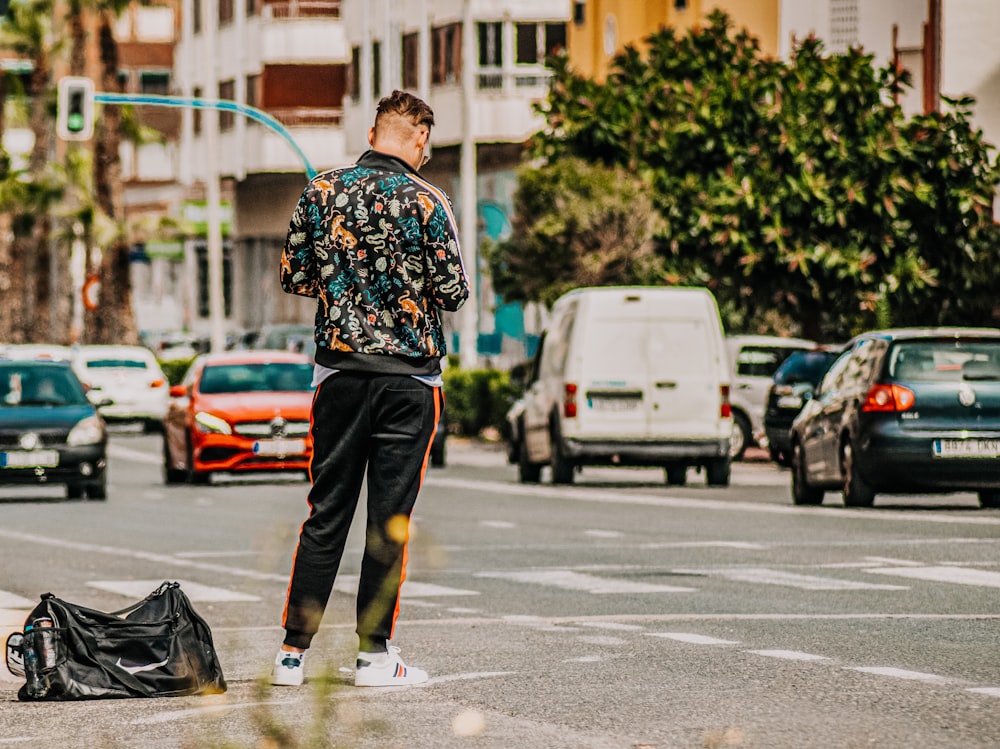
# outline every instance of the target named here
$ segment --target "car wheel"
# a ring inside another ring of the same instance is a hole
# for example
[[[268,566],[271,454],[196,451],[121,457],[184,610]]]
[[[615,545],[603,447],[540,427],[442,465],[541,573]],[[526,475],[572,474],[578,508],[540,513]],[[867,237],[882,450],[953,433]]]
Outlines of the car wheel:
[[[687,466],[683,464],[668,466],[665,469],[666,483],[671,486],[682,486],[686,484],[687,478]]]
[[[978,494],[980,505],[983,508],[1000,508],[1000,491],[994,490],[980,490]]]
[[[740,412],[733,411],[733,425],[730,440],[730,449],[729,453],[732,460],[741,460],[743,457],[748,446],[752,443],[751,424],[745,415]]]
[[[541,468],[540,464],[530,462],[525,444],[521,442],[519,447],[518,456],[518,478],[521,483],[538,483],[540,480]]]
[[[792,475],[791,488],[794,505],[821,505],[824,498],[825,491],[808,483],[804,448],[797,442],[792,449],[792,459],[791,463]]]
[[[864,480],[860,475],[855,457],[854,447],[848,439],[841,448],[841,467],[843,479],[843,500],[846,507],[869,507],[874,504],[875,492]]]
[[[572,484],[574,479],[574,472],[575,468],[572,462],[568,460],[563,453],[561,436],[558,428],[558,424],[554,423],[550,434],[551,442],[551,455],[550,462],[552,473],[552,484]]]
[[[80,483],[72,483],[66,485],[66,495],[68,499],[83,499],[85,495],[84,485]]]
[[[99,482],[86,485],[86,495],[89,500],[107,500],[107,488],[106,479],[103,479]]]
[[[730,482],[731,472],[731,460],[727,458],[718,458],[709,461],[706,465],[706,481],[708,486],[728,486]]]
[[[165,484],[170,485],[183,483],[186,479],[186,472],[173,467],[167,442],[166,435],[164,435],[163,444],[163,478]]]

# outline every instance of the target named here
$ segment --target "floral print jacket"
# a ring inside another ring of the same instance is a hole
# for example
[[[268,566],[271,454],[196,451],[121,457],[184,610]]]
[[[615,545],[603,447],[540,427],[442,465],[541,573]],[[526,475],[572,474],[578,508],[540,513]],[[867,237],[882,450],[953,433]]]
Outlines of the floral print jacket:
[[[331,368],[381,372],[436,373],[446,349],[439,313],[458,310],[470,294],[460,255],[457,226],[447,194],[416,174],[402,159],[370,150],[352,166],[326,171],[311,179],[294,210],[281,260],[280,281],[284,292],[317,298],[316,328],[317,362]]]

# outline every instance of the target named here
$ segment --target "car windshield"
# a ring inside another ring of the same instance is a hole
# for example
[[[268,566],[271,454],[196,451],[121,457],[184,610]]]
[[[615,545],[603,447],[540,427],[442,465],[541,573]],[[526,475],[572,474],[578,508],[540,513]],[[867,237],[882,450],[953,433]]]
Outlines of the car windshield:
[[[0,403],[5,407],[84,405],[88,403],[83,386],[68,367],[41,366],[27,364],[0,366]]]
[[[957,382],[973,380],[1000,380],[1000,339],[984,339],[974,340],[949,339],[940,341],[934,340],[903,341],[896,344],[890,353],[888,374],[893,379],[912,382]]]
[[[312,390],[313,367],[310,363],[286,362],[278,363],[209,365],[202,373],[199,389],[202,393],[211,394],[263,391],[307,392]]]
[[[774,383],[779,384],[792,384],[805,382],[814,386],[818,384],[838,354],[830,351],[809,351],[795,353],[786,360],[774,375]]]
[[[763,345],[743,346],[737,355],[736,370],[738,375],[743,376],[770,378],[781,364],[795,349],[788,347],[776,347]]]

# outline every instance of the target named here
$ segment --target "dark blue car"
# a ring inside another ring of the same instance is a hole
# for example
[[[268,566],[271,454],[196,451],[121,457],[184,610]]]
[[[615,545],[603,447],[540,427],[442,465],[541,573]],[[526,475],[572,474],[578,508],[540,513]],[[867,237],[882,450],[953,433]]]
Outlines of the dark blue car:
[[[107,435],[104,420],[97,414],[97,406],[88,400],[84,387],[66,361],[0,360],[0,485],[66,485],[68,498],[107,499],[106,459]]]

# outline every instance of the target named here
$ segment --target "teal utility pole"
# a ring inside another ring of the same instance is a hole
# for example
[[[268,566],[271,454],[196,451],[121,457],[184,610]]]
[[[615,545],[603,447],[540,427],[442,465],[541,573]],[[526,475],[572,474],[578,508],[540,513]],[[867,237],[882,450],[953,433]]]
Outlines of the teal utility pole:
[[[302,150],[289,131],[274,117],[259,109],[228,100],[214,100],[201,98],[161,95],[96,92],[93,101],[108,104],[125,104],[172,107],[188,107],[198,109],[210,108],[215,110],[235,112],[246,116],[267,126],[280,135],[291,147],[302,161],[308,178],[312,179],[317,173]]]

